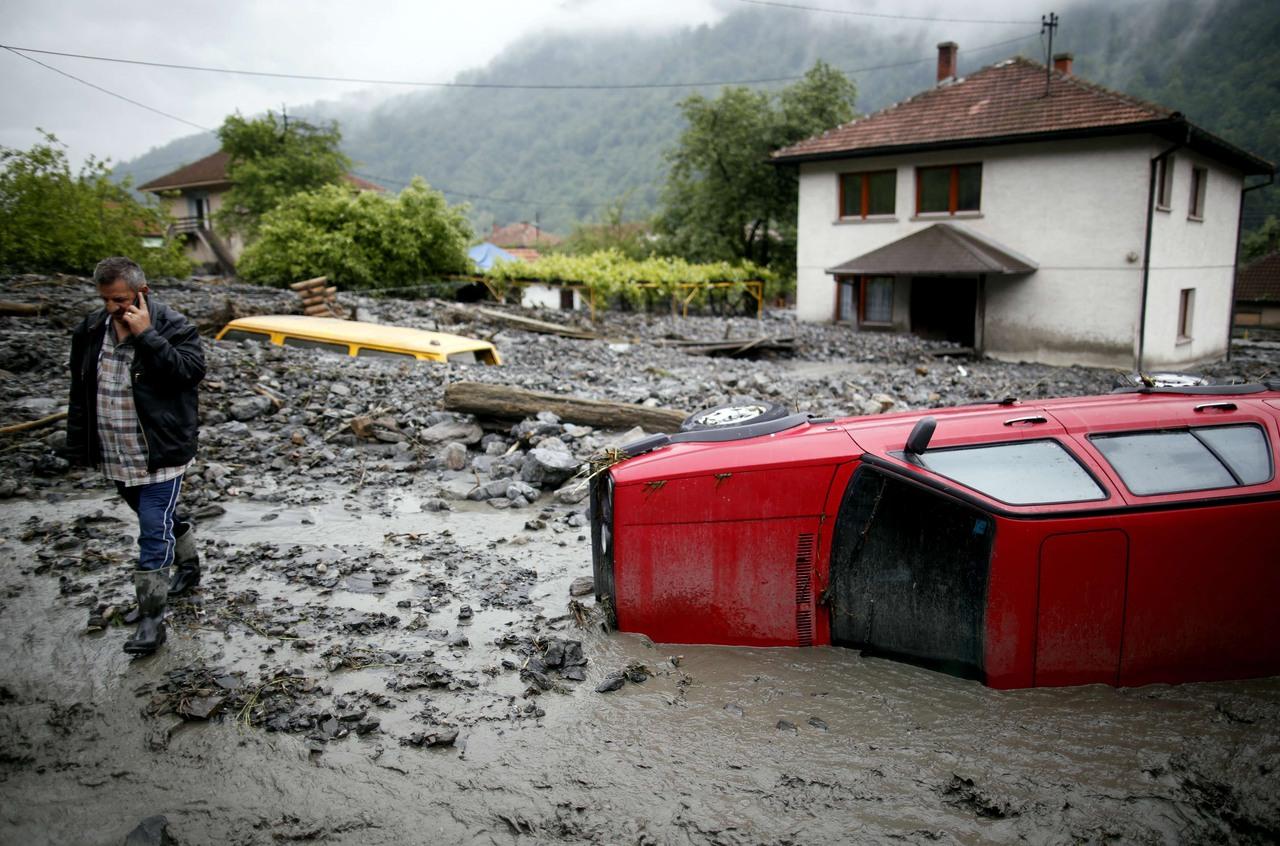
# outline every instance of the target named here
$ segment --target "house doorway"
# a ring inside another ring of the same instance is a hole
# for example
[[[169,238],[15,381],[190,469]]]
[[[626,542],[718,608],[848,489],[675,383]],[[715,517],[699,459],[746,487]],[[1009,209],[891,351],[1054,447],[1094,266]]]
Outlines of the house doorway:
[[[913,277],[910,298],[910,326],[913,333],[925,339],[947,341],[970,347],[975,343],[975,319],[977,311],[977,280],[970,278],[940,277]]]

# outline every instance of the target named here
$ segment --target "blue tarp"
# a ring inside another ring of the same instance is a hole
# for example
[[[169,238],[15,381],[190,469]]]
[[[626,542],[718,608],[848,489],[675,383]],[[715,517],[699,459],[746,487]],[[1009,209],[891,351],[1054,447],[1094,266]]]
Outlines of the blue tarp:
[[[481,271],[488,271],[496,261],[518,261],[516,257],[493,244],[487,241],[469,249],[468,255]]]

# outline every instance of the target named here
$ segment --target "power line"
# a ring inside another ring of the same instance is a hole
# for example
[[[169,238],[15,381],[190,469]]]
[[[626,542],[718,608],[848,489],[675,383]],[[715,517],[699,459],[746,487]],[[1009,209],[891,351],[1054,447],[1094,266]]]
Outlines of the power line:
[[[936,22],[1011,25],[1035,24],[1039,21],[1029,20],[1000,20],[919,16],[871,12],[817,7],[771,0],[737,0],[740,2],[752,5],[785,9],[797,11],[803,11],[882,19],[903,20],[926,22]]]
[[[62,70],[47,64],[5,45],[0,46],[18,56],[54,72],[114,97],[154,113],[161,115],[203,131],[215,131],[209,128],[142,103],[120,94],[109,90]]]
[[[584,91],[637,90],[666,90],[733,85],[759,85],[794,81],[804,78],[799,76],[692,82],[599,84],[591,83],[484,83],[417,81],[353,77],[344,77],[199,66],[102,56],[6,45],[0,45],[5,49],[66,76],[72,76],[25,55],[25,52],[111,63],[201,72],[296,80],[399,86],[493,90],[561,90]],[[907,66],[932,61],[934,56],[890,64],[842,70],[846,73],[853,74]],[[1035,37],[1034,33],[971,49],[975,52],[1009,44]]]

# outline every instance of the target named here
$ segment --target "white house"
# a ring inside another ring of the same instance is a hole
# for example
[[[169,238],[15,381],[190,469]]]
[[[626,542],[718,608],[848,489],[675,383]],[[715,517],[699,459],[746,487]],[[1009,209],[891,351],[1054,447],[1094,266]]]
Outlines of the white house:
[[[1018,57],[956,79],[956,44],[939,44],[938,86],[901,103],[775,152],[774,162],[799,166],[797,309],[801,320],[847,322],[852,330],[891,329],[967,344],[996,358],[1153,369],[1179,366],[1221,357],[1229,342],[1238,228],[1245,176],[1274,174],[1274,165],[1196,127],[1177,112],[1102,88],[1072,75],[1070,54],[1055,55],[1054,70]]]

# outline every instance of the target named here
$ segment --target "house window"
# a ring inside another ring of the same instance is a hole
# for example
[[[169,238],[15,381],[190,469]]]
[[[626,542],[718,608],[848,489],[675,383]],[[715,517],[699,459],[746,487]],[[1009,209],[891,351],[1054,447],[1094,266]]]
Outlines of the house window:
[[[1171,207],[1172,184],[1174,169],[1174,155],[1170,155],[1156,159],[1156,206],[1158,210],[1168,211]]]
[[[1193,167],[1192,172],[1192,178],[1188,217],[1195,220],[1203,220],[1205,194],[1207,179],[1207,169],[1202,167]]]
[[[980,210],[982,171],[982,164],[968,164],[917,168],[917,214],[936,213],[955,214],[959,212],[976,211]]]
[[[856,278],[850,277],[837,277],[837,311],[836,318],[838,322],[855,320],[858,316],[857,299],[857,285]]]
[[[891,215],[895,213],[896,195],[896,170],[839,174],[839,212],[841,218],[864,218],[875,215]]]
[[[861,323],[888,324],[892,322],[893,316],[894,282],[893,277],[864,277],[862,284],[861,313]]]
[[[1178,322],[1178,343],[1191,341],[1192,335],[1194,300],[1194,289],[1182,289],[1180,292]]]

